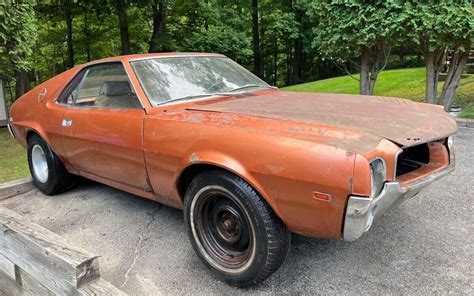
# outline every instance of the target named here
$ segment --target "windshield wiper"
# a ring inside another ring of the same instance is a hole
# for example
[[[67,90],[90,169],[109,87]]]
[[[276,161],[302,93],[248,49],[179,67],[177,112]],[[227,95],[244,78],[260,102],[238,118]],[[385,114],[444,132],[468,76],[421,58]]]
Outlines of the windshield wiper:
[[[169,103],[178,101],[194,99],[204,97],[224,96],[231,96],[234,94],[222,93],[209,93],[207,94],[202,94],[190,95],[178,98],[171,99],[166,101],[159,104],[157,105],[161,105]]]
[[[233,92],[249,88],[259,88],[274,89],[278,89],[275,87],[267,85],[252,84],[248,84],[231,90],[228,92]]]
[[[160,105],[167,104],[173,102],[194,99],[204,97],[225,96],[233,96],[237,95],[233,92],[249,88],[259,88],[274,89],[278,89],[275,87],[267,85],[252,84],[248,84],[231,90],[227,92],[217,93],[210,93],[202,94],[190,95],[178,98],[171,99],[164,102],[157,104]]]

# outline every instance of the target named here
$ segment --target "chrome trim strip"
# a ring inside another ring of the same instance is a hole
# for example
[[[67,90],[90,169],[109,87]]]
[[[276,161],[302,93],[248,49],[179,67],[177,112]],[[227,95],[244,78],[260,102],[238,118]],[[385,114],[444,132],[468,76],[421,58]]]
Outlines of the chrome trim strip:
[[[379,218],[391,209],[395,207],[418,194],[422,189],[434,181],[443,177],[450,173],[455,169],[454,165],[450,165],[442,170],[429,175],[422,179],[402,187],[399,182],[386,182],[382,191],[376,198],[354,196],[350,196],[348,202],[345,217],[343,233],[343,239],[347,241],[353,241],[361,237],[364,233],[368,231],[375,220]]]
[[[226,57],[225,55],[217,54],[181,54],[177,53],[179,54],[159,55],[148,56],[139,58],[137,58],[129,59],[128,62],[132,62],[146,60],[152,59],[171,58],[190,57]]]
[[[15,137],[15,135],[9,123],[7,124],[7,128],[10,134],[14,139]]]
[[[446,168],[440,171],[431,174],[415,182],[411,183],[406,186],[402,187],[403,188],[405,193],[412,191],[419,190],[425,187],[436,180],[437,180],[447,175],[455,170],[455,165],[448,165]]]
[[[119,60],[113,61],[98,62],[91,64],[84,67],[71,79],[66,83],[68,84],[71,82],[83,72],[86,72],[79,83],[76,87],[80,87],[88,72],[91,67],[99,66],[109,64],[116,64],[120,63],[125,71],[126,75],[133,92],[137,97],[142,107],[146,114],[146,109],[142,99],[138,94],[136,90],[135,86],[132,82],[130,75],[125,66],[123,62]],[[77,106],[73,104],[61,103],[57,101],[63,93],[65,89],[64,87],[61,92],[54,100],[55,104],[68,107],[80,109],[87,108],[101,108],[111,110],[137,110],[139,109],[125,108],[113,108],[94,106]]]

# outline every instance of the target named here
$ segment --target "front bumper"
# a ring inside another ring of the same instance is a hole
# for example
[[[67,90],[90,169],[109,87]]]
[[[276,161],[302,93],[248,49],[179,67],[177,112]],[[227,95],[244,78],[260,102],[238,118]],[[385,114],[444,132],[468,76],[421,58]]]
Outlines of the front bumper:
[[[345,216],[343,236],[344,240],[349,241],[353,241],[357,239],[370,229],[373,222],[392,208],[415,196],[425,187],[434,181],[452,172],[455,168],[453,163],[444,169],[429,175],[424,178],[402,187],[399,182],[386,182],[382,191],[377,197],[372,198],[356,196],[350,196],[348,202]]]

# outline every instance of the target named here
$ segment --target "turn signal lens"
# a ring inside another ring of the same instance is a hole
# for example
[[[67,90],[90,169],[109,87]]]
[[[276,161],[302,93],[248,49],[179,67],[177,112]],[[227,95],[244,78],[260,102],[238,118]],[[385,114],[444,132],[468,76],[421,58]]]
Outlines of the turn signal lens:
[[[333,197],[329,194],[319,192],[315,191],[313,191],[313,199],[329,202],[331,202],[332,198]]]

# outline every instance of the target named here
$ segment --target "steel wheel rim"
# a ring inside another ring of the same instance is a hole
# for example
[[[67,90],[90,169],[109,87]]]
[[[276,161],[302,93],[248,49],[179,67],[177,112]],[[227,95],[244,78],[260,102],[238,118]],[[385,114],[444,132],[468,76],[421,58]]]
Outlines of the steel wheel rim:
[[[224,188],[219,186],[208,186],[201,189],[195,196],[191,205],[190,215],[192,232],[197,245],[208,262],[216,268],[222,271],[230,273],[236,273],[241,272],[250,266],[255,256],[255,233],[253,229],[248,215],[243,205],[234,195]]]
[[[49,172],[47,161],[45,153],[40,145],[36,144],[35,144],[32,150],[31,154],[33,170],[33,173],[36,179],[42,183],[44,183],[47,181]]]

